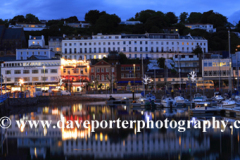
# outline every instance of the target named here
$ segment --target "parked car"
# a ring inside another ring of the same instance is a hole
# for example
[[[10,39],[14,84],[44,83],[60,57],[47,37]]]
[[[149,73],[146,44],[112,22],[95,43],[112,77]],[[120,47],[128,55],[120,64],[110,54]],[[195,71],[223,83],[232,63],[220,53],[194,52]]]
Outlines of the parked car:
[[[62,90],[61,93],[63,95],[71,95],[71,93],[70,92],[66,90]]]

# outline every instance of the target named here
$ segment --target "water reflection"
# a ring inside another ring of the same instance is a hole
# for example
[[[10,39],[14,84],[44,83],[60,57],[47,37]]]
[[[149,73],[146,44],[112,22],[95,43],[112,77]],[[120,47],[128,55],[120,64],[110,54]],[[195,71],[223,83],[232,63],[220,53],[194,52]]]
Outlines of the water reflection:
[[[145,129],[140,133],[136,133],[136,128],[132,129],[117,129],[117,125],[113,125],[113,129],[104,129],[98,128],[95,133],[91,133],[91,126],[87,129],[82,127],[78,128],[75,123],[73,129],[68,129],[64,128],[60,129],[52,127],[57,125],[57,121],[61,120],[65,122],[68,120],[80,121],[89,120],[116,120],[119,118],[122,120],[163,120],[166,118],[177,120],[188,119],[193,119],[186,110],[169,109],[155,110],[145,110],[141,108],[135,109],[125,106],[107,106],[104,104],[80,104],[47,106],[36,108],[36,112],[12,115],[10,116],[12,120],[52,120],[50,129],[40,127],[36,129],[29,126],[18,128],[16,123],[12,122],[12,126],[7,130],[2,130],[1,139],[2,145],[1,150],[2,156],[8,159],[14,159],[18,158],[27,159],[82,159],[161,159],[207,159],[240,159],[239,136],[239,130],[227,127],[225,132],[221,134],[220,129],[208,129],[206,133],[202,133],[202,129],[189,129],[185,132],[181,133],[176,129],[165,128],[161,129]],[[194,119],[207,119],[211,117],[194,117]],[[218,117],[220,120],[225,118]]]

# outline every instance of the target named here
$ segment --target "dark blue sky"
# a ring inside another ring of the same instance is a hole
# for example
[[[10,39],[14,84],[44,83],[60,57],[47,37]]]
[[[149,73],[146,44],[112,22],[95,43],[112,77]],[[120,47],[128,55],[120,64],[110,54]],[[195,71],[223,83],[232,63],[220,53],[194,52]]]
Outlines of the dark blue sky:
[[[105,11],[111,14],[115,13],[117,15],[123,20],[127,19],[134,16],[136,12],[140,12],[142,10],[150,9],[158,11],[161,11],[165,13],[170,11],[174,12],[178,17],[181,12],[203,12],[211,10],[222,14],[227,17],[229,22],[233,23],[234,20],[237,23],[240,19],[240,0],[84,0],[20,0],[1,0],[0,7],[0,18],[4,19],[8,19],[12,18],[17,15],[26,15],[27,13],[31,13],[35,15],[41,19],[56,19],[65,18],[76,15],[79,20],[84,20],[84,16],[87,11],[98,9],[96,10]]]

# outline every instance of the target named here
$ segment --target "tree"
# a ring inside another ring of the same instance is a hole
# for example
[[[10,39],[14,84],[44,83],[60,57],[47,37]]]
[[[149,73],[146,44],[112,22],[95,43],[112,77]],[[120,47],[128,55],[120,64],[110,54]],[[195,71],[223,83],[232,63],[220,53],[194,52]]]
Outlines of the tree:
[[[194,52],[196,56],[197,55],[203,53],[202,50],[202,49],[198,44],[196,47],[192,52],[193,54]]]
[[[65,19],[65,21],[69,22],[70,23],[78,22],[78,18],[76,16],[72,16],[70,17]]]
[[[145,11],[140,11],[142,12],[138,13],[138,16],[136,13],[135,18],[136,19],[142,22],[143,23],[144,23],[152,16],[156,13],[154,10],[143,10]]]
[[[9,20],[9,24],[10,22],[13,26],[14,25],[18,22],[25,22],[26,20],[24,16],[23,15],[19,15],[14,17],[12,18],[14,19]]]
[[[165,64],[165,58],[161,57],[162,58],[158,58],[157,62],[159,67],[162,68],[164,68]]]
[[[180,21],[180,23],[184,23],[185,24],[187,20],[188,13],[186,12],[182,12],[179,17]]]
[[[91,25],[95,25],[95,24],[100,17],[101,16],[107,13],[105,11],[101,12],[100,12],[97,10],[90,10],[89,12],[85,14],[85,21],[90,23]]]
[[[39,17],[34,16],[36,15],[30,14],[26,14],[25,18],[27,23],[39,23],[40,22],[38,18]]]
[[[105,15],[100,16],[98,20],[96,21],[95,28],[95,32],[108,33],[113,33],[118,26],[121,21],[121,20],[117,15],[113,14],[112,15],[108,14],[103,14]]]
[[[98,87],[101,91],[103,85],[101,82],[98,86]]]
[[[199,23],[200,22],[202,17],[202,13],[198,12],[191,12],[188,18],[187,17],[187,22],[190,23]]]
[[[165,18],[166,16],[166,21],[172,25],[173,24],[177,23],[178,21],[178,17],[176,16],[175,15],[173,12],[168,12],[167,14],[166,12]]]

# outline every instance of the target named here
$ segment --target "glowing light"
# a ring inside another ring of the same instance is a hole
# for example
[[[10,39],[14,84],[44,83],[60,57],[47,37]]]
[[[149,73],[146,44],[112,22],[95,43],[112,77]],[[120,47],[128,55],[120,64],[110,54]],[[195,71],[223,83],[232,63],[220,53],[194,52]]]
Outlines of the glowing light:
[[[103,139],[103,135],[101,131],[100,136],[100,141],[104,140]]]
[[[181,145],[181,137],[179,135],[179,145]]]
[[[34,150],[35,157],[37,157],[37,149],[35,147]]]
[[[108,136],[106,134],[105,136],[105,141],[107,141],[108,140]]]
[[[45,127],[43,133],[45,137],[47,134],[47,128]]]
[[[95,135],[95,140],[97,140],[98,139],[98,135],[96,133]]]

